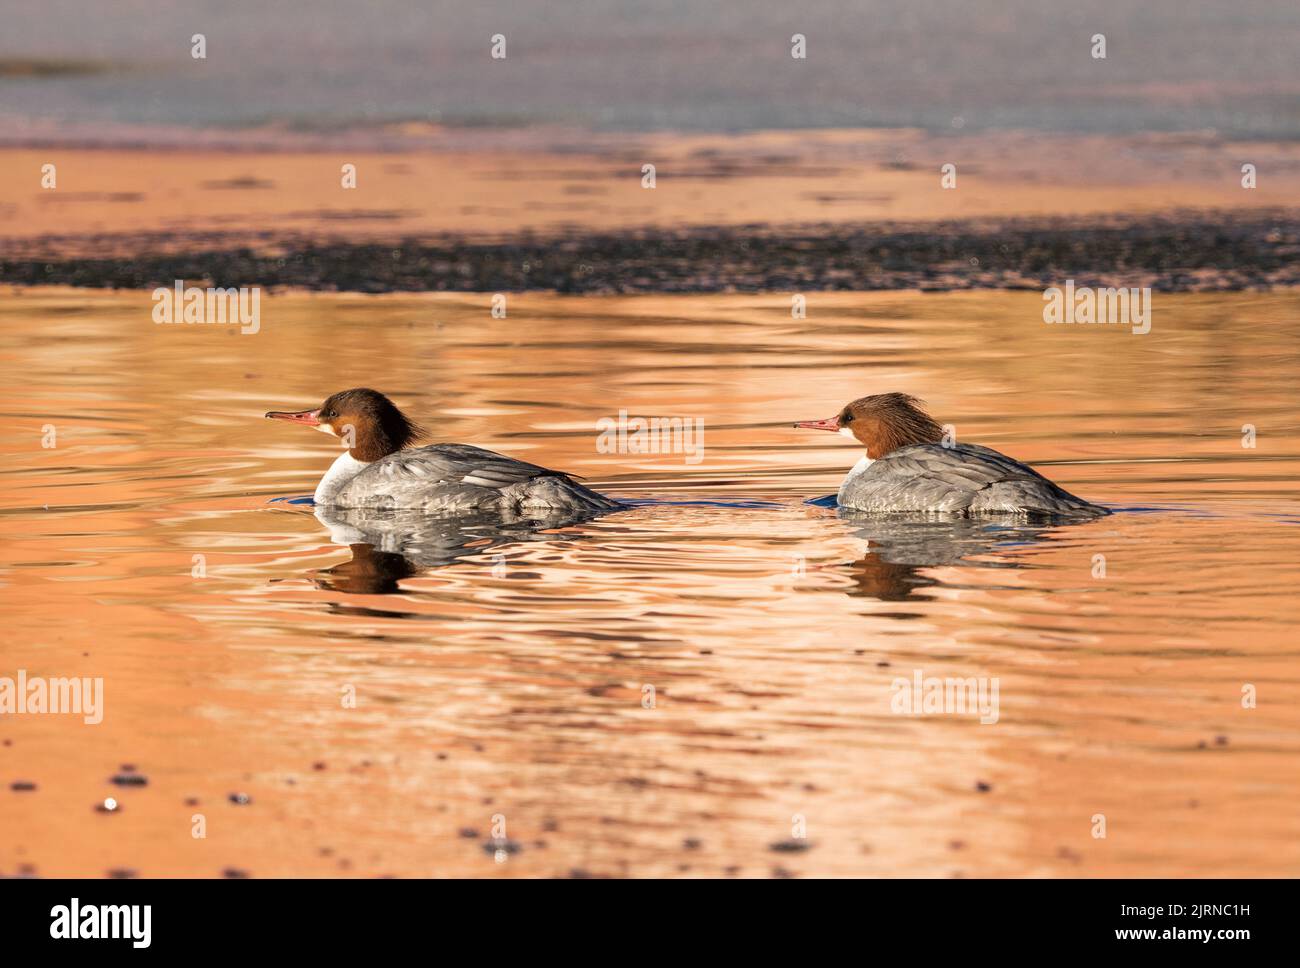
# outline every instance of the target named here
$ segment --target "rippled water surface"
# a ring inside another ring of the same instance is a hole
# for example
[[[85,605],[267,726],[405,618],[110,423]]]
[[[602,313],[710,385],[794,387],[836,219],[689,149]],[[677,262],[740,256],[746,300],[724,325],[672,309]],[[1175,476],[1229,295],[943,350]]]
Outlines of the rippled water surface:
[[[1300,719],[1297,646],[1300,295],[1155,296],[1151,334],[1042,325],[1037,294],[813,294],[806,320],[791,319],[788,296],[597,298],[511,295],[508,320],[491,319],[486,296],[263,296],[261,333],[152,324],[148,294],[43,291],[0,296],[2,675],[103,676],[106,716],[96,727],[62,715],[0,715],[0,872],[98,876],[119,868],[149,876],[290,875],[1294,875],[1300,867]],[[309,508],[273,499],[308,494],[337,451],[331,438],[260,418],[267,408],[301,409],[354,384],[383,388],[443,440],[475,443],[582,475],[599,490],[643,503],[602,519],[535,533],[443,528],[428,559],[336,542]],[[841,438],[790,429],[792,420],[827,417],[853,396],[895,389],[920,394],[960,438],[1000,448],[1118,514],[1074,527],[993,530],[850,520],[803,501],[832,492],[858,453]],[[703,418],[704,455],[598,453],[596,420],[619,414]],[[986,676],[1000,683],[997,723],[962,714],[900,715],[891,710],[894,680]],[[109,784],[124,763],[148,778],[144,787]]]

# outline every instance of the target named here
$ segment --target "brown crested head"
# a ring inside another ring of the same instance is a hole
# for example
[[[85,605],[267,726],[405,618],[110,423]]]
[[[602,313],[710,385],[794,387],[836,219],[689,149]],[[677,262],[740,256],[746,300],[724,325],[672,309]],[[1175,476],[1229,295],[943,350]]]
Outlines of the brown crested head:
[[[944,430],[923,410],[923,401],[906,394],[894,392],[863,397],[847,404],[837,416],[825,420],[799,422],[796,427],[845,432],[863,444],[870,459],[876,460],[899,448],[916,444],[941,442]]]
[[[330,395],[321,406],[319,419],[324,430],[351,442],[350,453],[354,459],[367,462],[374,461],[402,449],[425,436],[424,431],[407,418],[383,393],[367,388],[355,388]]]
[[[349,453],[356,461],[371,462],[398,451],[426,436],[425,432],[411,421],[383,394],[368,388],[355,388],[330,395],[319,408],[313,411],[266,413],[267,417],[305,424],[339,437],[349,444]]]

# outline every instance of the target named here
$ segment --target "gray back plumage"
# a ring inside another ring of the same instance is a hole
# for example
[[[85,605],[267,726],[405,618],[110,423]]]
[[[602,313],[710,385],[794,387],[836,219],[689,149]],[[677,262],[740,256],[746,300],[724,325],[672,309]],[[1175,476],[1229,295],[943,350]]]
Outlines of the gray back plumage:
[[[340,507],[363,508],[418,509],[430,512],[460,513],[467,511],[500,509],[515,512],[533,507],[557,510],[614,510],[621,505],[579,484],[564,474],[477,447],[461,444],[440,444],[400,451],[374,462],[361,471],[340,490],[333,503]]]
[[[1025,465],[987,447],[971,444],[917,444],[894,450],[845,483],[837,497],[841,506],[874,513],[944,513],[970,516],[986,514],[1040,514],[1094,516],[1110,512],[1070,494]]]

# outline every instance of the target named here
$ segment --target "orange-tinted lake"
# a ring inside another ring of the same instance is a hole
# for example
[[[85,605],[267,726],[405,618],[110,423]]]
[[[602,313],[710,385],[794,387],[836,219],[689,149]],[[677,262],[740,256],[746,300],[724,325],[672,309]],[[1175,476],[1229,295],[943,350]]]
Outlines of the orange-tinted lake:
[[[0,294],[1,676],[103,677],[103,723],[53,714],[0,714],[0,874],[187,876],[774,876],[1294,876],[1300,867],[1300,684],[1296,630],[1300,581],[1300,294],[1154,295],[1151,333],[1043,325],[1039,293],[809,295],[807,319],[791,319],[789,295],[604,298],[510,295],[507,319],[491,318],[488,296],[263,295],[257,335],[218,326],[155,326],[148,292],[31,291]],[[339,545],[309,509],[273,499],[308,494],[337,452],[336,440],[260,418],[266,409],[300,409],[357,384],[383,389],[442,440],[473,443],[581,475],[606,494],[653,503],[548,533],[447,535],[448,560],[430,566],[370,547]],[[917,393],[960,438],[997,447],[1117,514],[1071,528],[910,530],[842,518],[804,500],[831,493],[859,454],[843,438],[791,430],[793,420],[826,417],[855,396],[890,390]],[[601,453],[596,421],[619,414],[703,419],[703,455]],[[997,722],[964,713],[898,714],[893,685],[920,676],[998,681]],[[127,764],[145,785],[110,784]]]

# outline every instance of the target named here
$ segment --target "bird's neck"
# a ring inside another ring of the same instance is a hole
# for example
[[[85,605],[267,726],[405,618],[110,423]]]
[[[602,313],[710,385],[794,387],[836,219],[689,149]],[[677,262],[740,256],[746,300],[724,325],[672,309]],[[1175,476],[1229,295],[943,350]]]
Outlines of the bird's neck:
[[[318,485],[314,495],[314,500],[317,505],[325,505],[331,503],[333,497],[364,468],[369,465],[369,461],[359,460],[346,451],[335,460]]]

